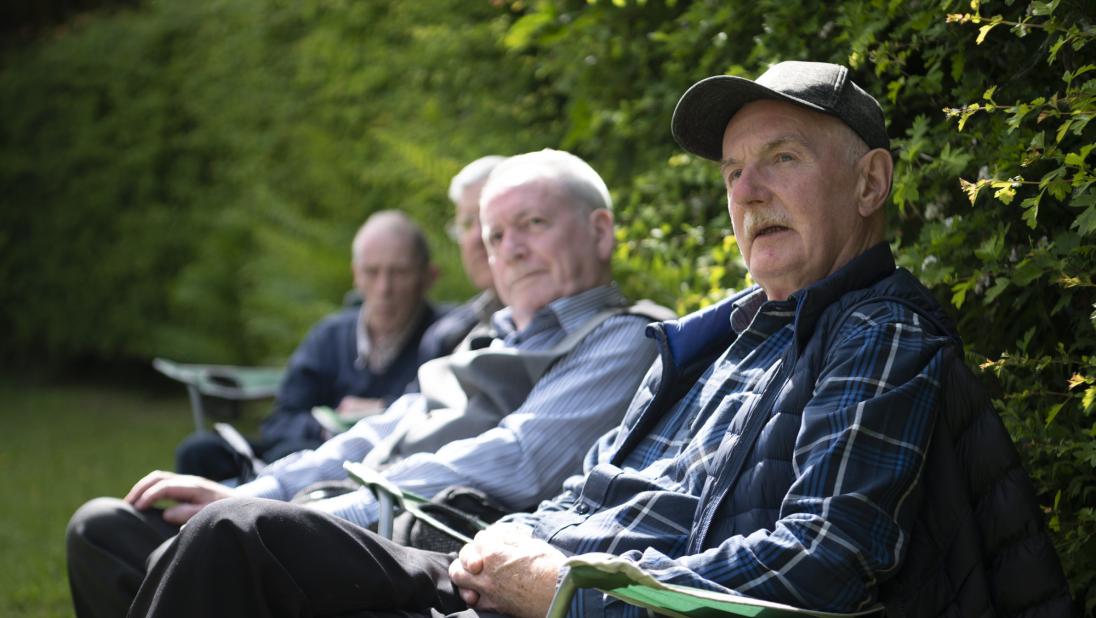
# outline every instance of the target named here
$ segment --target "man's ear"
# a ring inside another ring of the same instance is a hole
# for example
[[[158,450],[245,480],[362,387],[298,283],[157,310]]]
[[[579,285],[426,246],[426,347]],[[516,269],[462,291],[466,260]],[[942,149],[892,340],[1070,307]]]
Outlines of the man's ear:
[[[440,270],[436,264],[432,262],[429,262],[424,269],[423,290],[423,294],[433,286],[440,274]]]
[[[356,263],[352,260],[350,265],[353,285],[358,294],[364,298],[364,282],[363,277]]]
[[[890,191],[893,172],[893,159],[886,149],[876,148],[862,156],[857,165],[858,171],[858,179],[856,199],[859,213],[862,217],[867,218],[875,214],[885,203]]]
[[[591,212],[589,216],[589,223],[594,235],[596,253],[600,259],[607,262],[610,261],[615,247],[614,220],[612,212],[604,207]]]

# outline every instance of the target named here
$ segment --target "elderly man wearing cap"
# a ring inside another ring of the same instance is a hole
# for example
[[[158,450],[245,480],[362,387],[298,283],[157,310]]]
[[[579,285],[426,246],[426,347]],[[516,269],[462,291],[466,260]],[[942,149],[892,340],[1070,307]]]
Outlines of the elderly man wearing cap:
[[[848,612],[872,606],[908,556],[932,555],[932,536],[914,532],[947,359],[959,350],[959,340],[939,306],[908,272],[896,268],[882,232],[892,167],[882,112],[875,100],[849,80],[847,68],[830,64],[790,62],[777,64],[755,81],[721,75],[699,82],[684,94],[674,114],[673,135],[687,150],[721,163],[734,233],[756,285],[689,317],[648,327],[662,350],[617,429],[602,437],[587,456],[585,475],[567,480],[564,492],[529,514],[513,516],[479,534],[457,557],[402,548],[362,531],[317,519],[319,538],[344,540],[303,548],[312,531],[290,531],[274,511],[253,519],[272,557],[258,565],[239,558],[240,532],[211,519],[194,519],[176,547],[153,565],[130,615],[263,615],[271,608],[319,614],[357,611],[423,615],[454,612],[544,616],[568,555],[604,552],[632,561],[661,581],[741,594],[817,609]],[[901,614],[993,614],[983,588],[939,579],[940,559],[918,562],[915,577],[903,579],[907,597],[924,597],[920,607],[889,607]],[[596,591],[581,591],[571,603],[575,616],[644,614]],[[350,573],[323,566],[334,555],[357,557]],[[242,587],[250,591],[246,603],[227,608],[218,601]],[[204,576],[195,564],[223,563],[224,578]],[[938,476],[959,476],[958,464],[929,467]],[[985,457],[997,459],[1007,446],[988,440]],[[309,570],[292,569],[306,551],[315,557]],[[950,536],[978,547],[967,528]]]

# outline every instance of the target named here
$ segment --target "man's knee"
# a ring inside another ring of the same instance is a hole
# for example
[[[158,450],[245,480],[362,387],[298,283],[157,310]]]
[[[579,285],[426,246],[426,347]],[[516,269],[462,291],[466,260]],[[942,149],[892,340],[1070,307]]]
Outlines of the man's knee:
[[[134,517],[132,506],[120,499],[101,497],[93,499],[82,506],[71,517],[66,530],[66,545],[70,554],[89,545],[98,546],[119,534],[119,529]]]
[[[281,502],[243,497],[233,497],[211,503],[196,514],[180,532],[180,537],[192,541],[197,537],[233,535],[254,531],[263,515],[285,505]]]
[[[175,556],[203,556],[203,561],[213,556],[217,562],[230,563],[254,554],[293,552],[308,542],[306,525],[299,524],[308,518],[304,508],[277,501],[243,497],[235,497],[217,501],[208,505],[197,514],[180,530],[174,552]]]
[[[177,532],[178,528],[163,521],[161,512],[157,510],[141,512],[123,500],[112,498],[96,498],[84,504],[72,516],[66,529],[66,551],[71,564],[104,559],[117,560],[136,566],[141,566],[150,551]]]

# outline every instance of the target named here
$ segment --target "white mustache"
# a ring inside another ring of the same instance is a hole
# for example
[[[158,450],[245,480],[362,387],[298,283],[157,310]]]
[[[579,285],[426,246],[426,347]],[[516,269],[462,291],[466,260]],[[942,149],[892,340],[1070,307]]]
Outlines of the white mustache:
[[[788,218],[785,214],[777,212],[762,212],[750,210],[746,213],[743,220],[744,234],[745,238],[749,240],[753,239],[757,233],[766,228],[775,226],[790,227]]]

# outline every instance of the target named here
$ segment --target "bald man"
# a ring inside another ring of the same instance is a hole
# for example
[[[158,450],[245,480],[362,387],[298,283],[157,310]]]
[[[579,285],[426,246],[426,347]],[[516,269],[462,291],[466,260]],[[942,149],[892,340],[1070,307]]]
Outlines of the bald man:
[[[355,288],[364,300],[361,306],[348,308],[327,317],[314,326],[291,357],[271,415],[263,422],[260,439],[249,441],[257,456],[271,462],[293,452],[318,446],[325,440],[324,430],[310,412],[314,406],[328,406],[348,415],[382,410],[404,392],[422,362],[429,359],[421,356],[419,349],[428,327],[439,317],[436,311],[426,300],[426,293],[437,276],[422,229],[403,212],[387,210],[374,213],[359,229],[353,241],[351,266]],[[176,451],[176,471],[221,481],[247,474],[244,460],[216,434],[197,432],[183,441]]]

